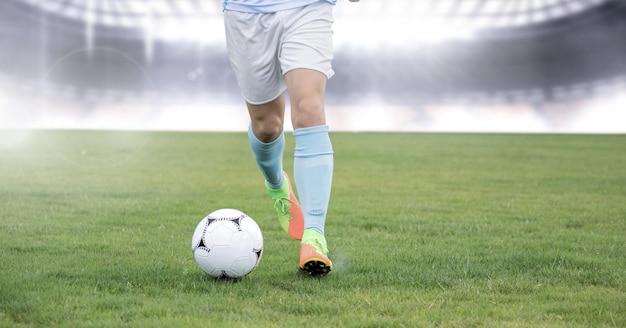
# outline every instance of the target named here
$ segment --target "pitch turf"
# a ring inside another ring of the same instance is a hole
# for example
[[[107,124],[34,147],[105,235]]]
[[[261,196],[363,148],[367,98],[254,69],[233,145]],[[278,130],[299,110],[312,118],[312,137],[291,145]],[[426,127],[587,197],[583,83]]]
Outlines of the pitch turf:
[[[335,272],[319,280],[298,272],[298,244],[282,232],[243,133],[170,133],[51,131],[0,131],[0,327],[201,327],[421,327],[425,326],[560,327],[626,327],[626,135],[526,135],[333,133],[335,174],[327,232]],[[265,239],[265,251],[259,267],[240,282],[214,280],[201,273],[190,252],[192,231],[205,214],[220,207],[234,207],[245,211],[261,225]],[[291,151],[286,152],[286,169],[291,173]],[[289,135],[287,149],[294,147]]]

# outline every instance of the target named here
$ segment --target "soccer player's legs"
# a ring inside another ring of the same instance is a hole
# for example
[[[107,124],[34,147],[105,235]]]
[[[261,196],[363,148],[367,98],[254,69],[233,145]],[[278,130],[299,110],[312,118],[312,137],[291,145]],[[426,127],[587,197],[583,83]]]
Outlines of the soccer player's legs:
[[[281,39],[280,20],[274,15],[252,14],[228,11],[224,13],[227,44],[230,62],[247,105],[251,121],[248,137],[255,160],[265,179],[265,185],[270,194],[281,225],[293,238],[302,239],[303,218],[301,209],[282,166],[284,143],[283,129],[285,105],[283,94],[286,88],[278,56],[279,43]]]
[[[276,129],[272,127],[266,128],[257,126],[255,133],[252,122],[248,130],[248,139],[253,155],[258,167],[264,176],[267,186],[274,189],[279,189],[283,182],[283,155],[285,143],[284,135],[281,128]],[[264,136],[259,138],[257,134]],[[261,141],[266,139],[267,142]]]
[[[330,271],[332,264],[328,258],[328,250],[324,234],[326,219],[331,192],[333,171],[333,151],[328,132],[328,125],[319,125],[310,127],[295,129],[294,134],[296,146],[294,157],[294,171],[296,185],[298,189],[304,220],[304,231],[302,241],[300,257],[300,268],[311,274],[324,274]]]
[[[287,34],[282,48],[281,65],[286,73],[285,78],[291,102],[291,111],[295,142],[294,165],[294,176],[304,216],[304,229],[300,255],[300,268],[312,275],[325,274],[331,270],[332,264],[329,259],[324,230],[332,183],[333,163],[333,150],[328,133],[329,129],[326,123],[324,109],[324,96],[327,80],[333,73],[331,65],[332,55],[332,8],[324,5],[303,7],[299,12],[294,14],[298,21]]]
[[[293,190],[289,178],[283,170],[283,156],[285,141],[283,130],[284,112],[284,97],[282,96],[266,104],[254,105],[248,103],[248,107],[251,123],[248,133],[249,142],[255,159],[258,166],[265,178],[265,184],[273,202],[281,227],[293,238],[298,240],[302,238],[304,224],[302,210]]]
[[[325,123],[323,96],[325,88],[326,77],[319,72],[307,69],[295,69],[286,74],[286,79],[291,101],[292,118],[294,129],[295,148],[294,157],[294,177],[304,215],[304,230],[313,229],[323,236],[327,210],[330,196],[333,170],[333,150],[329,135],[329,128]]]

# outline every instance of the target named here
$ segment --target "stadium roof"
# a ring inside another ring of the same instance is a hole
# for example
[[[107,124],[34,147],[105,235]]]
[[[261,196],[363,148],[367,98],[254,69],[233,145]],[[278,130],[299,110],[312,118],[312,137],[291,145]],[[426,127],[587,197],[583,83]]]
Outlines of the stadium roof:
[[[572,16],[613,0],[391,0],[364,0],[357,4],[344,5],[347,1],[339,0],[340,9],[336,11],[337,21],[363,31],[364,38],[371,40],[372,35],[387,36],[397,30],[423,31],[424,35],[411,33],[413,39],[427,38],[439,40],[448,36],[464,36],[477,30],[489,28],[516,27],[537,24]],[[38,12],[44,12],[96,25],[148,29],[152,30],[153,36],[176,39],[186,38],[212,40],[216,34],[206,33],[222,26],[221,19],[211,19],[221,16],[221,1],[215,0],[7,0],[26,5]],[[372,26],[371,19],[376,19],[380,23]]]
[[[336,8],[335,43],[347,42],[345,47],[337,47],[334,63],[346,70],[338,71],[332,82],[338,95],[384,90],[389,93],[428,93],[499,92],[510,90],[548,90],[557,87],[623,77],[626,72],[626,43],[618,41],[626,40],[626,0],[362,0],[356,4],[341,0]],[[0,53],[0,77],[15,78],[91,88],[141,89],[146,87],[134,80],[121,80],[127,73],[121,62],[144,68],[159,90],[224,90],[234,83],[226,53],[220,0],[0,0],[0,36],[7,51]],[[438,42],[457,32],[465,32],[463,24],[475,25],[475,35],[458,42]],[[436,42],[431,46],[415,42],[422,38]],[[374,51],[363,51],[362,46],[373,46]]]

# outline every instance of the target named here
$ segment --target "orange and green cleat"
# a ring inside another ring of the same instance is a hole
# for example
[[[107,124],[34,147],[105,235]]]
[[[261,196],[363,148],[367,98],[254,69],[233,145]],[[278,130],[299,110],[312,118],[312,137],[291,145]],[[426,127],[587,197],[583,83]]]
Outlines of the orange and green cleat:
[[[294,193],[287,173],[283,172],[284,178],[282,186],[278,189],[273,189],[268,186],[266,181],[266,187],[274,203],[274,207],[277,213],[281,227],[293,238],[300,241],[302,238],[304,227],[304,216],[299,202]]]
[[[300,262],[299,266],[301,270],[313,276],[324,275],[328,274],[332,269],[332,262],[327,256],[328,252],[327,243],[325,237],[315,230],[309,229],[304,231],[301,244],[300,257]]]

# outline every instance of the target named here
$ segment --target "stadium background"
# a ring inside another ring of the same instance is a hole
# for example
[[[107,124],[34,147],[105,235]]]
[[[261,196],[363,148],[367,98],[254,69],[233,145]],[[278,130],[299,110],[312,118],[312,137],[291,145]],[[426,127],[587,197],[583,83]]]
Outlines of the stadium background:
[[[340,0],[336,8],[334,77],[328,84],[327,103],[328,120],[334,131],[360,131],[626,133],[626,2],[622,0],[365,0],[355,4]],[[242,131],[247,128],[247,116],[226,56],[220,1],[208,0],[2,0],[0,6],[0,129],[97,129]]]

